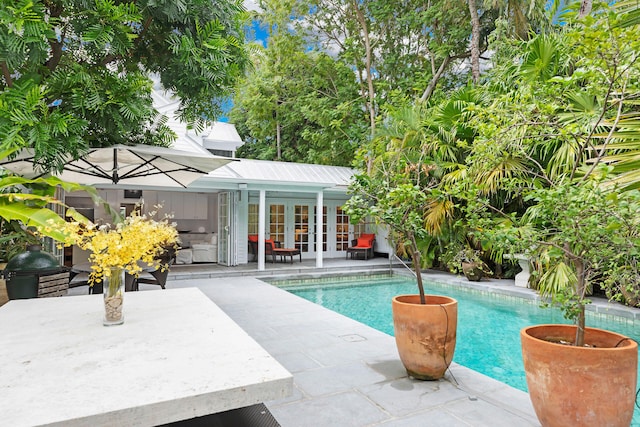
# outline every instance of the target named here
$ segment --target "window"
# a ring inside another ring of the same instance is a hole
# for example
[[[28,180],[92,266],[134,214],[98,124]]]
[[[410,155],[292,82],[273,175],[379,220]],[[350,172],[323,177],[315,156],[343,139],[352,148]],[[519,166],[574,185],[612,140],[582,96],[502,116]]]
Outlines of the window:
[[[285,207],[282,203],[277,205],[269,205],[269,216],[270,220],[269,227],[270,239],[284,244],[285,240]]]
[[[347,214],[343,211],[341,207],[337,207],[336,212],[336,247],[337,251],[346,251],[350,245],[349,236],[349,218]]]
[[[248,234],[250,235],[254,234],[257,235],[259,231],[259,204],[248,204]]]

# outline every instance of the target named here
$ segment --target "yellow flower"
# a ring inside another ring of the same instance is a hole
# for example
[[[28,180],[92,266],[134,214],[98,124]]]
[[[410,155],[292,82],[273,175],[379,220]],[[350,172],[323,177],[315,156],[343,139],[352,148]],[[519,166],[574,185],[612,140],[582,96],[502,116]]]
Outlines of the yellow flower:
[[[124,269],[131,274],[137,276],[145,265],[163,269],[169,266],[160,262],[159,258],[165,251],[177,248],[178,236],[175,224],[169,223],[169,217],[159,220],[154,219],[155,211],[147,216],[139,213],[140,206],[128,217],[124,221],[113,226],[108,224],[98,225],[88,222],[71,221],[66,223],[58,230],[67,236],[64,242],[64,246],[77,245],[80,249],[92,251],[88,259],[92,264],[92,271],[91,280],[100,282],[103,276],[108,278],[112,268]]]

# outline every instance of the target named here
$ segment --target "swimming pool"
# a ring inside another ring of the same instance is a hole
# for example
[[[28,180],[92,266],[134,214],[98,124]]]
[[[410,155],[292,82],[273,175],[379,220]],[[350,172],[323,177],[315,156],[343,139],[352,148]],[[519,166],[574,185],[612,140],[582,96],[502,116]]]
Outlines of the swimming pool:
[[[520,329],[526,326],[545,323],[569,323],[556,308],[542,308],[534,301],[461,287],[430,282],[425,282],[426,293],[450,296],[458,300],[458,329],[454,362],[482,373],[521,390],[527,391],[519,338]],[[393,336],[393,323],[391,315],[391,298],[396,295],[418,293],[414,279],[400,276],[372,276],[365,278],[355,279],[333,278],[329,279],[277,282],[271,283],[292,293]],[[630,337],[640,342],[640,322],[610,316],[587,313],[587,326],[611,330]],[[640,410],[636,407],[633,426],[640,426]]]

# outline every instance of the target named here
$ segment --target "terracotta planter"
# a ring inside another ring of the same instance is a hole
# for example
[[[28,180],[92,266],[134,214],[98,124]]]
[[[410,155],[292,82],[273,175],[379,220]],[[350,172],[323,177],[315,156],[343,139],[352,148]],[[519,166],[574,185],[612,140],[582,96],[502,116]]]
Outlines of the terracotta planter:
[[[402,295],[392,298],[392,308],[395,338],[401,360],[409,376],[423,380],[436,380],[443,377],[453,358],[456,343],[457,321],[457,300],[448,297],[431,295],[427,295],[427,304],[420,304],[420,295]]]
[[[463,273],[469,281],[480,281],[483,276],[483,271],[481,267],[477,263],[467,262],[462,262],[461,265]]]
[[[571,325],[539,325],[521,329],[522,350],[527,383],[531,400],[537,416],[543,427],[565,426],[629,426],[633,415],[636,390],[638,351],[637,343],[619,334],[594,328],[585,328],[585,342],[596,347],[577,347],[553,343],[547,340],[560,340],[574,342],[576,327]]]

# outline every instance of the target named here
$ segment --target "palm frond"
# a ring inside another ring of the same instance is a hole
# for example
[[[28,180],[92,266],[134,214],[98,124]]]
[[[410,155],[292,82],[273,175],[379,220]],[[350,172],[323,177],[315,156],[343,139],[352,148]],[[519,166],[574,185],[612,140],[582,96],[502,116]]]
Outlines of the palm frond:
[[[424,221],[425,229],[432,235],[440,235],[446,222],[452,218],[455,207],[453,203],[450,200],[446,199],[444,200],[433,200],[429,202],[425,211]]]
[[[555,263],[551,263],[541,277],[538,283],[540,294],[544,297],[551,297],[565,294],[575,288],[578,280],[574,269],[569,265],[562,261]]]

